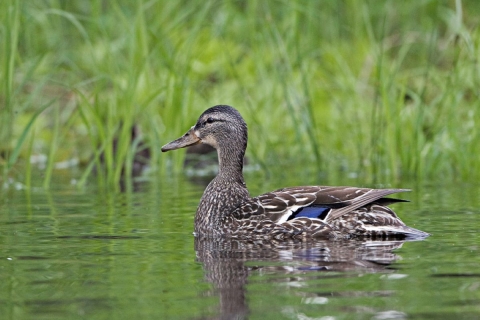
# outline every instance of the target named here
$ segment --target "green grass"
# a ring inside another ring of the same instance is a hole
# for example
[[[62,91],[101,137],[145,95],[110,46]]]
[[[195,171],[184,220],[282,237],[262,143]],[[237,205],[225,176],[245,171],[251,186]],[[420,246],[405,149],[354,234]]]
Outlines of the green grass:
[[[292,165],[301,173],[333,178],[346,175],[358,175],[368,182],[391,182],[402,178],[478,180],[480,176],[480,132],[480,90],[478,1],[234,1],[30,1],[8,0],[0,4],[1,37],[0,76],[0,163],[4,182],[9,177],[30,183],[31,168],[27,164],[31,155],[47,154],[44,185],[49,186],[57,162],[79,158],[82,171],[80,185],[94,175],[100,184],[116,186],[123,175],[128,179],[136,143],[131,142],[130,127],[137,123],[152,151],[151,167],[160,175],[181,169],[183,152],[160,154],[160,146],[184,133],[204,109],[216,104],[230,104],[239,109],[249,125],[250,141],[247,155],[270,173],[279,175]],[[111,151],[114,141],[118,142],[117,152]],[[102,153],[105,165],[99,165]]]

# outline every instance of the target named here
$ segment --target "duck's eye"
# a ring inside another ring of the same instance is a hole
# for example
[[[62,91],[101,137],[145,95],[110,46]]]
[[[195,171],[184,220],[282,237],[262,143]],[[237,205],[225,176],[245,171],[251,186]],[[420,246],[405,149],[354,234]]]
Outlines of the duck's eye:
[[[207,123],[210,124],[216,121],[216,120],[210,117],[208,119],[204,121],[201,125],[202,127],[206,126]]]

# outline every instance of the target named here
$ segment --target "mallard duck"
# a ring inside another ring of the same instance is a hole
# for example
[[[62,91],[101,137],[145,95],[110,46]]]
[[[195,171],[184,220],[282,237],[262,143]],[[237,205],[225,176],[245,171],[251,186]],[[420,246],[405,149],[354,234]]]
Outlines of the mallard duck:
[[[326,239],[379,238],[422,238],[429,235],[425,232],[406,226],[388,205],[402,200],[388,198],[384,197],[394,193],[409,191],[405,189],[379,189],[347,187],[313,186],[290,187],[277,190],[254,197],[249,195],[243,175],[243,161],[247,145],[247,125],[238,111],[232,107],[224,105],[217,105],[206,110],[192,127],[181,137],[163,146],[161,150],[164,152],[203,143],[214,147],[218,152],[219,168],[217,176],[207,185],[195,214],[195,235],[207,237],[222,236],[232,238],[248,238],[296,239],[319,238]]]

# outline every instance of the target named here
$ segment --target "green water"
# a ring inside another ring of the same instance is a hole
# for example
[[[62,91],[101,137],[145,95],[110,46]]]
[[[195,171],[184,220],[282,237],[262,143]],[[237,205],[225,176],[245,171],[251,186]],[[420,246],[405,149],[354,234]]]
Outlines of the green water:
[[[407,182],[395,186],[414,188],[413,192],[404,196],[413,202],[397,204],[394,208],[407,224],[433,234],[427,240],[415,242],[353,242],[278,243],[196,242],[192,234],[195,209],[204,187],[179,176],[141,184],[134,193],[111,194],[95,188],[79,191],[67,181],[57,182],[52,190],[7,188],[0,192],[0,319],[230,319],[246,317],[255,319],[480,319],[480,187],[476,185],[451,184],[417,185]],[[246,179],[253,194],[284,186],[301,184],[297,177],[256,181],[253,175]]]

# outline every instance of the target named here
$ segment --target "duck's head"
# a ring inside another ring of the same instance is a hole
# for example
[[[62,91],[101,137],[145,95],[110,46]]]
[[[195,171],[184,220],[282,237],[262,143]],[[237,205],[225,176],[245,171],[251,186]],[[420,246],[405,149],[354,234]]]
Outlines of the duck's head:
[[[225,105],[217,105],[206,110],[199,118],[194,126],[181,137],[165,145],[161,148],[162,152],[173,150],[186,147],[200,143],[204,143],[210,145],[218,150],[223,149],[229,150],[236,149],[243,150],[242,157],[247,144],[247,126],[244,120],[238,111],[232,107]]]

